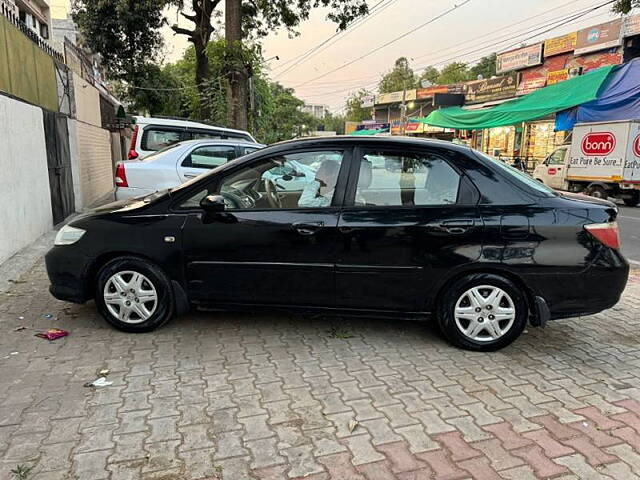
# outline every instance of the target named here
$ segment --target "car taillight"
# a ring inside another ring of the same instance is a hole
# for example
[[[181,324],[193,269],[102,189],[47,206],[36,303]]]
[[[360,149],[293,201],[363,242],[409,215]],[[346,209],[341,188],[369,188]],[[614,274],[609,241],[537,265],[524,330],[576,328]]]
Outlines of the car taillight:
[[[132,137],[130,146],[130,150],[128,154],[128,159],[130,160],[137,159],[139,156],[135,149],[139,130],[139,126],[135,126]]]
[[[127,177],[126,176],[125,167],[124,163],[120,162],[117,165],[115,175],[115,180],[116,186],[121,187],[128,187]]]
[[[617,222],[609,222],[611,223],[589,224],[584,226],[585,230],[588,232],[605,246],[616,249],[620,248],[619,230]]]

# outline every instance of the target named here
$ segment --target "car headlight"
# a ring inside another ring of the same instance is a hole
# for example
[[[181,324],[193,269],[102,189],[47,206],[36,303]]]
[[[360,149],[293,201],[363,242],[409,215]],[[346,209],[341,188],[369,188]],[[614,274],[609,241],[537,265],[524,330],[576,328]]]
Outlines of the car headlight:
[[[85,230],[67,225],[65,225],[60,229],[55,238],[54,244],[57,246],[70,245],[76,243],[86,232]]]

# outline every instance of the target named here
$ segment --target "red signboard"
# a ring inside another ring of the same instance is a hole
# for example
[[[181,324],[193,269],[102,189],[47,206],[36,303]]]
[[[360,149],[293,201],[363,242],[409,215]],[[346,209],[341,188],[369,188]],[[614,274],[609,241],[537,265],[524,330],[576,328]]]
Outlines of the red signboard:
[[[633,150],[635,155],[639,157],[640,157],[640,134],[638,134],[635,139],[633,145]]]
[[[615,149],[616,139],[612,132],[593,132],[588,134],[583,138],[581,147],[584,154],[588,156],[595,156],[597,155],[602,156],[610,154]]]

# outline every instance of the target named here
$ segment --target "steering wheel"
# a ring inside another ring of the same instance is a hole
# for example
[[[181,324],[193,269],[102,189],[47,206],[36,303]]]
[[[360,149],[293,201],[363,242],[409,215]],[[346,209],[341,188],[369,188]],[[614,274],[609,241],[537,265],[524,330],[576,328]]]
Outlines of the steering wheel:
[[[277,187],[273,181],[269,179],[264,180],[265,185],[266,195],[268,202],[271,208],[278,209],[282,208],[282,202],[280,197],[277,191]]]

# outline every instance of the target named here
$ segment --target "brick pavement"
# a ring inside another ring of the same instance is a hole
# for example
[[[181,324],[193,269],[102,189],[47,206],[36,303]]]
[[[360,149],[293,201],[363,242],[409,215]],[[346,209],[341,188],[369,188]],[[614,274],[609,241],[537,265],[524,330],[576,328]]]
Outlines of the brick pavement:
[[[344,321],[283,316],[193,313],[149,335],[122,334],[106,326],[91,305],[68,305],[50,298],[41,262],[0,299],[0,479],[11,478],[9,471],[20,465],[33,468],[27,478],[36,480],[205,479],[411,480],[428,479],[640,478],[640,274],[634,274],[620,305],[599,315],[553,323],[544,330],[530,328],[515,345],[493,354],[458,351],[444,342],[432,326],[418,323],[357,319]],[[72,335],[51,343],[33,336],[34,330],[53,326],[69,329]],[[82,386],[107,367],[114,385],[94,390]],[[354,336],[336,339],[335,330]],[[40,316],[47,313],[57,316],[56,322]],[[353,420],[359,422],[352,432],[348,426]],[[21,324],[30,328],[14,332]]]

